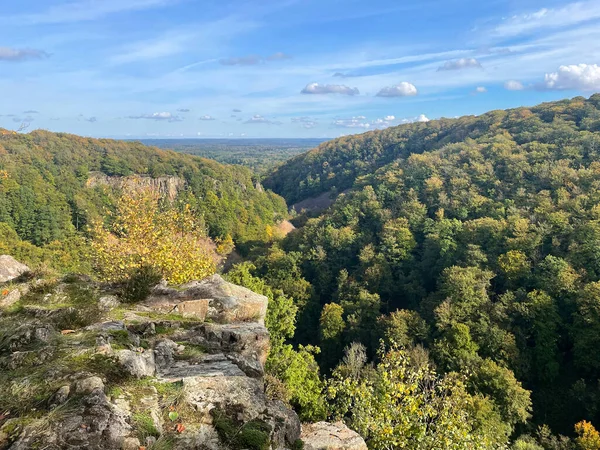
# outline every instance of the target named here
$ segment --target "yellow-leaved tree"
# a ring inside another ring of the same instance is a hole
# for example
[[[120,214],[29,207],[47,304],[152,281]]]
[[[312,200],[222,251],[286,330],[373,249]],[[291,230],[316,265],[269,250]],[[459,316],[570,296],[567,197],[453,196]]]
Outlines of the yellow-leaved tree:
[[[93,221],[90,228],[95,266],[99,277],[106,281],[117,281],[126,280],[138,269],[151,267],[171,284],[179,284],[195,279],[201,279],[215,273],[218,258],[214,250],[214,243],[207,237],[204,222],[196,217],[188,204],[163,204],[159,194],[149,189],[136,189],[124,193],[119,199],[116,206],[116,213],[106,212],[110,216],[107,224],[99,220]]]

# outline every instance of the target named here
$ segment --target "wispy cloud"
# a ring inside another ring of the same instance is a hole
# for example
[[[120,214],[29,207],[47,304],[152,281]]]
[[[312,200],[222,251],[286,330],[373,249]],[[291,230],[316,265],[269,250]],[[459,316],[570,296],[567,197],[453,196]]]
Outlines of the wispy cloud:
[[[288,55],[281,52],[276,53],[266,57],[261,56],[256,54],[238,57],[230,57],[219,60],[219,64],[227,66],[249,66],[256,65],[270,61],[278,61],[282,60],[291,59],[291,56]]]
[[[187,113],[190,112],[190,109],[184,108],[180,108],[182,109],[177,109],[177,112],[183,113]]]
[[[292,123],[299,123],[302,127],[306,129],[310,129],[315,128],[318,124],[318,120],[307,116],[303,116],[299,117],[295,117],[291,118]]]
[[[211,121],[216,120],[215,118],[209,115],[204,115],[200,117],[199,116],[199,120],[206,121]]]
[[[255,115],[250,118],[243,123],[248,124],[266,124],[281,125],[282,123],[283,122],[268,119],[260,115]]]
[[[77,0],[75,1],[65,1],[57,5],[52,6],[43,11],[35,13],[9,16],[4,16],[0,21],[15,24],[31,25],[50,24],[89,21],[96,20],[112,14],[137,11],[173,5],[179,2],[179,0]]]
[[[20,49],[8,47],[0,47],[0,61],[16,62],[34,59],[40,59],[45,58],[50,55],[44,51],[35,49],[31,49],[27,48]]]
[[[514,15],[500,23],[492,32],[493,35],[499,37],[507,37],[520,35],[530,33],[543,28],[551,28],[566,27],[587,21],[600,18],[600,5],[597,1],[593,1],[572,2],[558,8],[543,8],[536,11],[518,15]]]
[[[352,96],[360,94],[358,88],[353,88],[343,85],[336,85],[332,84],[324,85],[315,82],[307,84],[302,90],[301,94],[340,94]]]
[[[23,114],[39,114],[39,111],[33,110],[26,110],[28,111],[24,111]]]
[[[173,122],[179,122],[183,120],[180,116],[174,115],[169,112],[158,112],[151,114],[144,114],[136,116],[128,116],[128,118],[136,120],[140,119],[160,121]]]

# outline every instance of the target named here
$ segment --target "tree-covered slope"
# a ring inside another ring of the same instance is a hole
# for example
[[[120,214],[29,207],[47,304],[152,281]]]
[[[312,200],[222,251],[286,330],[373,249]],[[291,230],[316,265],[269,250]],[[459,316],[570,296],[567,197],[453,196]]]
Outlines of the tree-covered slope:
[[[587,99],[581,98],[457,119],[407,125],[333,141],[287,163],[273,174],[268,183],[291,201],[333,188],[353,188],[338,197],[332,206],[255,261],[255,273],[296,299],[301,311],[296,340],[320,346],[319,362],[326,371],[340,363],[345,345],[360,341],[374,358],[381,340],[408,348],[416,365],[431,360],[442,373],[462,372],[470,392],[493,400],[493,408],[514,438],[521,433],[536,434],[537,426],[548,423],[555,432],[572,433],[574,423],[585,420],[600,424],[600,250],[600,94]]]
[[[479,116],[467,116],[456,119],[433,120],[426,123],[413,123],[336,139],[325,143],[311,151],[293,158],[273,171],[265,180],[265,186],[285,197],[290,204],[335,188],[339,192],[351,187],[357,177],[374,172],[378,168],[396,160],[403,159],[414,153],[421,153],[442,148],[448,144],[473,141],[485,143],[499,135],[506,135],[518,145],[524,145],[534,141],[554,145],[577,145],[587,137],[586,133],[600,130],[600,93],[586,99],[579,97],[569,100],[543,104],[535,107],[493,111]]]
[[[184,187],[179,193],[180,199],[191,205],[196,214],[204,218],[210,235],[214,238],[232,236],[238,243],[266,239],[270,228],[285,211],[285,202],[279,197],[259,187],[250,171],[243,167],[223,165],[214,161],[188,155],[147,147],[139,143],[84,138],[68,134],[36,131],[27,134],[16,134],[5,132],[0,135],[0,223],[16,232],[20,238],[39,247],[70,238],[82,231],[92,216],[103,213],[104,207],[111,207],[117,190],[112,186],[87,187],[91,172],[101,172],[112,177],[125,177],[135,175],[154,177],[168,176],[184,179]]]

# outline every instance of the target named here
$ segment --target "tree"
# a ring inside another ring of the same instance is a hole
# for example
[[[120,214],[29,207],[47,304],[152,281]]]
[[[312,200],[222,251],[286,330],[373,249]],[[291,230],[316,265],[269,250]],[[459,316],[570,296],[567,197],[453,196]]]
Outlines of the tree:
[[[159,194],[148,189],[140,189],[123,194],[118,200],[115,215],[111,215],[109,225],[99,220],[93,222],[90,229],[95,266],[101,279],[109,281],[117,281],[127,279],[134,270],[144,266],[154,267],[168,282],[177,284],[196,279],[202,279],[214,273],[216,269],[216,260],[212,250],[212,243],[206,236],[203,222],[196,218],[188,205],[161,205]]]
[[[325,304],[321,313],[319,324],[320,345],[322,350],[321,357],[322,364],[320,365],[325,369],[330,369],[336,364],[340,356],[343,345],[343,332],[346,325],[343,317],[344,309],[338,304],[335,303]]]
[[[577,435],[575,441],[578,446],[579,450],[600,450],[600,434],[590,422],[584,421],[580,421],[575,426],[575,431]]]
[[[495,449],[505,444],[508,436],[489,432],[486,421],[480,421],[485,415],[477,415],[475,411],[487,402],[484,398],[479,398],[477,402],[469,395],[461,378],[453,374],[440,377],[428,366],[417,368],[413,366],[407,353],[393,346],[389,351],[381,350],[379,354],[380,361],[375,368],[358,364],[354,369],[348,367],[348,359],[334,371],[328,386],[328,396],[332,404],[332,412],[335,418],[344,418],[350,426],[362,435],[372,450],[387,449],[425,450],[434,448],[455,449]]]

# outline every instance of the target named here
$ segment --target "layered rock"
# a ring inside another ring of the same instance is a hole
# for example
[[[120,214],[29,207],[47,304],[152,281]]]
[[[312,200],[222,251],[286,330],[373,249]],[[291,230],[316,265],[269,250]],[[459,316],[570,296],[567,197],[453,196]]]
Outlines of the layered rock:
[[[285,405],[266,396],[263,382],[264,365],[269,348],[269,336],[264,324],[268,298],[227,282],[217,275],[178,287],[156,286],[146,301],[126,308],[98,286],[93,289],[83,286],[58,283],[50,293],[40,292],[38,301],[33,300],[36,290],[27,297],[27,304],[17,309],[19,323],[0,344],[0,366],[16,372],[6,374],[14,385],[32,383],[34,379],[56,387],[30,417],[0,416],[0,449],[20,450],[40,446],[47,449],[77,448],[114,450],[148,448],[157,442],[167,442],[172,449],[196,449],[247,448],[244,436],[259,440],[274,449],[293,448],[300,435],[300,423],[296,414]],[[70,317],[88,310],[92,313],[92,324],[62,330]],[[71,305],[69,295],[77,286],[85,295],[77,297],[77,304]],[[17,321],[15,317],[3,317],[0,310],[0,327]],[[229,428],[242,430],[239,434],[227,435]],[[196,309],[188,307],[192,301],[204,306]],[[48,412],[46,416],[40,415],[40,409]],[[23,370],[31,366],[31,375]]]

